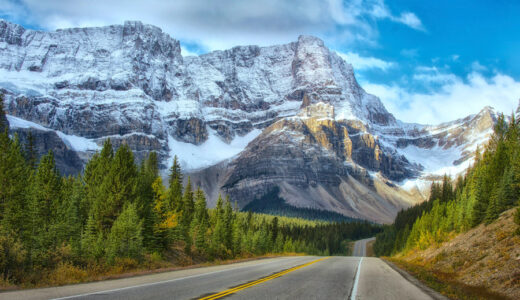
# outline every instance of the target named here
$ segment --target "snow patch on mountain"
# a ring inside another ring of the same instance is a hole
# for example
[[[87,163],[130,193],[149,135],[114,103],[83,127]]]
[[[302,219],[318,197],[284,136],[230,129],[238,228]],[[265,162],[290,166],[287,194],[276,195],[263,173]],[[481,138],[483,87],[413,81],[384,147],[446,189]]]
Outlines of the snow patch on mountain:
[[[47,128],[36,123],[24,120],[10,115],[6,115],[10,128],[16,129],[17,128],[33,128],[38,130],[47,131],[54,131],[62,140],[67,147],[72,150],[79,152],[93,151],[97,151],[101,149],[93,140],[78,136],[65,134],[65,133]]]
[[[214,165],[225,160],[232,158],[244,150],[247,145],[259,135],[263,132],[259,129],[255,129],[243,136],[237,136],[229,143],[227,143],[218,136],[214,130],[209,130],[209,137],[204,143],[198,146],[190,143],[187,143],[176,140],[171,136],[168,137],[168,143],[170,150],[170,161],[168,165],[173,164],[173,157],[177,156],[181,165],[184,170],[191,171]]]

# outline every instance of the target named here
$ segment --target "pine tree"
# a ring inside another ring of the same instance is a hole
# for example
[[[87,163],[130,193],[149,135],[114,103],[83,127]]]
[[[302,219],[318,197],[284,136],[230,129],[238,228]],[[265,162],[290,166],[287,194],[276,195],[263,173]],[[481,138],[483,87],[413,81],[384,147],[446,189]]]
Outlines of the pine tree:
[[[136,198],[137,171],[134,162],[133,154],[127,144],[123,144],[117,151],[111,162],[110,169],[103,180],[101,192],[107,197],[101,202],[94,203],[94,216],[100,229],[107,233],[115,220],[119,215],[126,204],[135,202]]]
[[[195,246],[199,252],[203,253],[207,251],[206,233],[208,229],[209,225],[209,218],[207,209],[205,196],[203,192],[199,187],[196,191],[196,200],[195,205],[194,220]]]
[[[220,194],[219,195],[214,212],[214,219],[212,223],[213,224],[212,245],[212,250],[217,256],[222,257],[225,253],[225,214],[223,206],[223,200]]]
[[[227,195],[224,210],[224,244],[226,248],[226,249],[231,250],[233,249],[233,217],[234,219],[233,211],[229,197]]]
[[[31,195],[29,207],[29,212],[31,229],[30,233],[31,237],[30,249],[33,260],[43,265],[47,265],[49,250],[55,248],[58,241],[56,233],[53,229],[57,221],[57,212],[61,204],[61,178],[55,165],[54,156],[51,150],[48,154],[42,157],[37,169],[33,183],[31,187]]]
[[[90,215],[86,223],[85,228],[81,236],[81,251],[84,257],[90,260],[99,260],[104,256],[105,252],[105,241],[102,232],[98,231],[95,219]]]
[[[83,179],[85,183],[85,192],[86,194],[84,199],[81,203],[81,210],[83,216],[89,215],[95,217],[94,221],[99,231],[103,229],[102,221],[100,217],[101,213],[104,209],[106,200],[108,196],[106,192],[103,188],[103,184],[107,177],[111,167],[113,158],[113,148],[110,139],[105,140],[101,153],[94,154],[85,167]]]
[[[184,194],[182,200],[182,206],[180,222],[181,228],[181,235],[185,243],[185,252],[190,254],[191,250],[191,239],[189,234],[190,232],[190,226],[192,222],[193,218],[194,206],[193,193],[191,184],[191,180],[188,176],[188,182],[185,188]]]
[[[7,131],[0,132],[0,223],[7,231],[11,231],[17,234],[28,235],[22,231],[27,227],[27,202],[29,181],[31,177],[31,173],[26,163],[22,153],[18,138],[15,136],[13,141],[10,140]]]
[[[168,201],[169,209],[178,211],[182,209],[183,204],[182,203],[182,184],[183,176],[181,170],[180,164],[178,162],[177,156],[174,156],[173,166],[170,169],[169,184],[168,197]]]
[[[130,258],[138,260],[142,258],[143,248],[142,225],[142,221],[140,221],[137,213],[136,204],[127,204],[112,226],[107,243],[107,258],[109,262],[113,262],[116,257],[125,258]]]
[[[57,238],[58,241],[67,243],[71,245],[75,253],[80,253],[80,244],[83,221],[80,210],[81,201],[84,196],[84,186],[79,178],[69,177],[67,178],[62,178],[62,193],[61,197],[63,200],[58,209],[58,218],[54,229],[58,235]]]
[[[147,158],[140,165],[137,181],[137,209],[139,217],[143,220],[143,242],[145,246],[150,249],[156,248],[155,242],[154,231],[155,216],[153,214],[154,192],[152,186],[154,182],[159,175],[157,156],[155,152],[151,152]]]

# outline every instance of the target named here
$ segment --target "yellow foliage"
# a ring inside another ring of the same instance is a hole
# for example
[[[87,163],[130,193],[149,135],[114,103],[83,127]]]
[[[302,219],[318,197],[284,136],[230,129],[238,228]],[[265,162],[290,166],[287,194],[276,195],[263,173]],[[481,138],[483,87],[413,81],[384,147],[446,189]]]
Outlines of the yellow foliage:
[[[166,217],[162,223],[161,221],[160,228],[167,229],[175,228],[178,224],[178,216],[176,213],[172,212],[167,212],[166,215]]]
[[[49,284],[54,285],[77,283],[84,281],[88,278],[88,272],[67,262],[60,262],[55,270],[52,271],[48,278]]]

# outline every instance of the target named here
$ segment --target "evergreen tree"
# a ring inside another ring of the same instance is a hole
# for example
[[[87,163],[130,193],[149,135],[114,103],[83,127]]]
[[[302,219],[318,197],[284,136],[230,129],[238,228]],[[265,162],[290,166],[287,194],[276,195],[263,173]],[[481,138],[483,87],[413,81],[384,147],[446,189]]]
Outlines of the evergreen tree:
[[[85,183],[85,192],[86,194],[84,199],[81,203],[81,212],[82,216],[90,216],[95,217],[96,226],[100,232],[103,228],[102,221],[99,217],[102,210],[104,209],[106,200],[108,196],[106,192],[103,188],[103,184],[107,177],[111,167],[113,158],[113,150],[111,141],[108,139],[105,141],[101,152],[94,155],[85,166],[83,179]]]
[[[159,175],[157,156],[155,152],[151,152],[147,158],[141,163],[137,180],[137,209],[139,217],[143,220],[143,242],[145,246],[150,249],[156,248],[154,233],[154,226],[157,218],[153,215],[154,193],[152,186],[154,182]]]
[[[94,203],[94,215],[97,219],[96,221],[101,230],[108,233],[114,221],[119,215],[126,204],[135,202],[136,196],[137,171],[134,161],[133,155],[128,145],[123,144],[117,151],[111,162],[109,171],[104,178],[101,191],[106,197],[103,201]]]
[[[225,235],[226,225],[225,214],[223,206],[223,200],[220,194],[219,195],[214,212],[213,228],[212,241],[212,250],[217,256],[221,257],[225,255]]]
[[[181,170],[180,163],[179,165],[177,157],[175,154],[172,167],[170,168],[169,185],[168,196],[168,200],[169,210],[175,210],[180,211],[183,205],[182,200],[182,184],[183,176]]]
[[[99,260],[104,256],[105,252],[105,243],[104,238],[102,232],[98,231],[97,225],[94,217],[90,216],[87,221],[83,232],[81,238],[81,249],[82,255],[86,258],[90,260]]]
[[[18,138],[15,135],[15,139],[11,141],[8,135],[7,131],[0,132],[0,223],[8,231],[18,234],[25,235],[24,230],[27,226],[27,207],[26,203],[28,186],[31,176],[29,169],[22,154]]]
[[[143,245],[142,228],[142,221],[139,220],[135,204],[131,203],[126,205],[122,212],[115,221],[108,236],[107,255],[108,262],[113,262],[116,257],[137,259],[138,260],[142,258]]]
[[[32,259],[37,262],[46,265],[49,263],[49,249],[55,248],[58,241],[57,232],[53,230],[57,220],[57,212],[61,204],[61,178],[56,168],[53,154],[50,150],[48,154],[42,157],[37,169],[33,183],[31,187],[31,195],[29,207],[29,211],[31,230],[31,239],[30,248]]]
[[[181,234],[185,243],[185,249],[186,253],[190,253],[191,245],[191,239],[189,234],[190,230],[190,226],[193,220],[194,204],[192,187],[191,180],[188,176],[188,182],[185,188],[184,194],[182,200],[182,206],[180,222],[181,228]]]
[[[196,247],[198,251],[202,253],[207,251],[207,244],[206,235],[209,225],[209,218],[206,205],[206,201],[205,196],[203,192],[199,187],[196,191],[196,196],[194,218],[193,223],[194,221],[195,248]]]
[[[226,249],[231,250],[232,250],[233,244],[233,217],[234,219],[233,211],[229,197],[227,195],[224,210],[224,244]]]

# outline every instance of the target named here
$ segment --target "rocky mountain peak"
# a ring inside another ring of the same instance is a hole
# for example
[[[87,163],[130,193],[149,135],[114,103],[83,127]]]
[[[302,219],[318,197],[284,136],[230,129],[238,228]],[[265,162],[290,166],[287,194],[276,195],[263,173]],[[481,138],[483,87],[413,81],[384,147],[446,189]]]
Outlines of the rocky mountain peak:
[[[3,19],[0,19],[0,42],[5,42],[9,44],[20,45],[21,45],[22,40],[22,36],[25,31],[25,28],[17,24],[12,23],[7,21]]]

